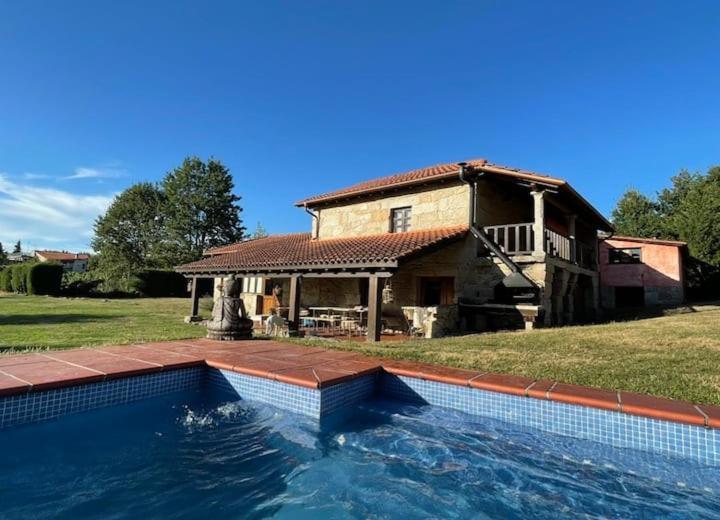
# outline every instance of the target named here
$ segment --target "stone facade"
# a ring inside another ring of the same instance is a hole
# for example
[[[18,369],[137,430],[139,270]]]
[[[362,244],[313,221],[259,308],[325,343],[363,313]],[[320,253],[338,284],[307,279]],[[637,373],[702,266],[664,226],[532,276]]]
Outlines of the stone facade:
[[[346,236],[358,236],[385,233],[390,230],[390,213],[393,208],[412,207],[411,220],[411,230],[418,230],[467,224],[469,209],[469,186],[462,184],[455,183],[445,186],[422,190],[395,196],[379,197],[369,200],[332,207],[317,209],[319,239]]]

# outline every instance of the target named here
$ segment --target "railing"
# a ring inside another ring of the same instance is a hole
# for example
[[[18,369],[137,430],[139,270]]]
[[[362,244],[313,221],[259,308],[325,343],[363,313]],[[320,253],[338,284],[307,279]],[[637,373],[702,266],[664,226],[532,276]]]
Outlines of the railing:
[[[534,250],[533,223],[512,224],[487,226],[482,227],[487,236],[499,246],[506,255],[531,255]],[[547,228],[545,229],[544,250],[548,255],[563,259],[591,269],[595,269],[595,253],[593,248]]]
[[[514,224],[489,226],[483,228],[488,237],[501,247],[504,252],[509,255],[525,255],[532,254],[534,245],[533,228],[533,223]]]
[[[547,228],[545,230],[545,252],[550,255],[554,256],[573,262],[574,260],[574,239],[573,241],[569,238]]]

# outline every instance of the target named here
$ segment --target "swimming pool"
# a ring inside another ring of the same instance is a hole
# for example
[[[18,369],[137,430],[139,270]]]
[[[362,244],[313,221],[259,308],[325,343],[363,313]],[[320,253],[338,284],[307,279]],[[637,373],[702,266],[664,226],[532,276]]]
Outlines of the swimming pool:
[[[118,406],[99,409],[46,422],[15,427],[0,433],[0,517],[5,518],[262,518],[561,518],[717,518],[720,513],[720,469],[688,460],[552,434],[529,427],[434,406],[411,404],[381,396],[352,405],[322,422],[268,405],[240,399],[208,387],[197,390],[186,390]]]

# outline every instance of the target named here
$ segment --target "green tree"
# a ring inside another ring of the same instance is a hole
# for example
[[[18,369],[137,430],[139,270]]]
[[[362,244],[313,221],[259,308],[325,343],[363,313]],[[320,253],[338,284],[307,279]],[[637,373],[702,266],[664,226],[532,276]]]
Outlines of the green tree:
[[[665,188],[658,193],[657,198],[657,204],[658,212],[661,218],[661,223],[664,238],[679,239],[677,224],[675,221],[675,217],[682,203],[690,191],[703,182],[704,176],[698,173],[691,173],[687,170],[681,170],[677,175],[671,178],[671,187]]]
[[[94,265],[105,277],[115,282],[116,288],[128,281],[134,272],[140,269],[158,267],[170,267],[164,247],[165,237],[162,211],[165,201],[163,193],[152,183],[140,183],[132,186],[117,196],[105,214],[97,219],[94,226],[95,235],[92,241],[92,248],[98,253]]]
[[[660,215],[658,209],[658,204],[635,189],[629,189],[623,195],[612,212],[612,221],[619,235],[636,236],[649,238],[658,237],[663,234],[663,228]]]
[[[223,245],[242,240],[245,231],[240,214],[242,210],[238,204],[240,197],[233,193],[234,183],[229,171],[221,162],[211,158],[206,162],[196,157],[187,157],[181,166],[168,173],[161,184],[166,198],[164,210],[165,222],[169,240],[169,250],[174,263],[178,264],[199,259],[207,248]]]
[[[0,241],[0,265],[5,265],[7,262],[7,254],[4,249],[2,244]]]
[[[715,167],[710,169],[706,175],[692,181],[685,191],[669,217],[675,234],[678,238],[688,243],[689,252],[692,256],[716,267],[720,267],[720,167]]]
[[[13,251],[13,253],[21,253],[21,242],[22,241],[18,240],[15,245]]]
[[[264,238],[268,236],[270,236],[269,235],[264,227],[261,222],[258,221],[256,227],[254,231],[250,236],[251,239],[255,239]]]

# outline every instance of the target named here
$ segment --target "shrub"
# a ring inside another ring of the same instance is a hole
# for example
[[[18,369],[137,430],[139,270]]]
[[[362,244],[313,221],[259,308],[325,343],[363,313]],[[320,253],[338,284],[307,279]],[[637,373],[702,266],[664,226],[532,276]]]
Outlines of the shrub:
[[[147,297],[184,297],[188,295],[187,286],[187,281],[184,276],[171,270],[154,269],[140,270],[134,275],[130,282],[130,289],[134,292]]]
[[[60,293],[63,274],[63,268],[61,264],[49,262],[29,264],[26,267],[26,291],[29,294],[44,295],[56,295]]]
[[[12,292],[13,290],[12,285],[12,281],[11,266],[6,266],[1,268],[0,269],[0,291],[5,292]]]
[[[105,281],[95,272],[89,271],[87,272],[67,272],[63,274],[61,291],[63,295],[78,297],[94,296],[99,294],[99,286]]]
[[[14,292],[19,293],[26,293],[27,267],[32,264],[17,264],[10,267],[11,276],[11,287]]]

